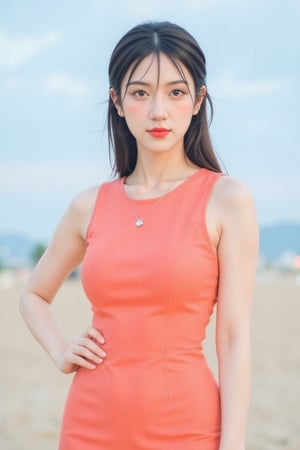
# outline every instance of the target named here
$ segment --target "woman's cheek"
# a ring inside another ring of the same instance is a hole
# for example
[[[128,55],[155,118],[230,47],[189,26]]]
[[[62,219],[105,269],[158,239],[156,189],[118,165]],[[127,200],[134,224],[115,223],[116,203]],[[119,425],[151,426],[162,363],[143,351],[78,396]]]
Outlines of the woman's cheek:
[[[184,114],[188,117],[193,114],[194,106],[189,103],[188,103],[183,102],[178,104],[178,109],[177,109],[180,114]]]
[[[144,103],[135,101],[133,102],[127,102],[127,103],[124,107],[125,116],[132,116],[130,115],[136,116],[136,115],[141,113],[142,110],[143,112],[143,104]]]

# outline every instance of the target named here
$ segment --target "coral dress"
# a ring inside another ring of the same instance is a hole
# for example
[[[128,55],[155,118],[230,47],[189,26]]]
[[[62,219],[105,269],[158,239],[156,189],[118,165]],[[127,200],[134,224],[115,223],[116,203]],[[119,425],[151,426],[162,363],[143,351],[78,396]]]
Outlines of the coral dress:
[[[209,239],[205,223],[206,206],[213,187],[221,174],[202,168],[173,190],[158,199],[133,200],[128,197],[124,189],[124,178],[105,183],[100,188],[87,235],[87,250],[82,268],[82,283],[93,309],[93,325],[103,333],[106,343],[102,346],[107,355],[103,363],[93,370],[80,368],[74,376],[66,403],[60,438],[60,450],[218,450],[220,434],[220,410],[219,389],[202,352],[202,341],[217,297],[218,277],[218,261]],[[144,226],[135,226],[135,215],[144,218]]]

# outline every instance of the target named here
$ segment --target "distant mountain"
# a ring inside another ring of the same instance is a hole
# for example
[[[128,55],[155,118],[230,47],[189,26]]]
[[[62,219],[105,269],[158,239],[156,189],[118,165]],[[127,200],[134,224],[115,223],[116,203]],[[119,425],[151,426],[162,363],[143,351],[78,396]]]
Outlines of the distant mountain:
[[[260,231],[260,253],[266,260],[271,261],[277,260],[284,252],[291,252],[300,255],[300,225],[292,224],[281,224],[279,225],[274,225],[262,227]]]
[[[29,265],[31,261],[31,255],[33,250],[37,243],[30,239],[25,236],[16,234],[7,233],[5,234],[0,234],[0,265],[5,266],[12,267],[16,267],[24,265]]]
[[[274,225],[261,227],[260,232],[260,253],[264,260],[272,262],[278,260],[284,252],[290,252],[300,255],[300,225],[286,224],[281,224],[279,225]],[[17,267],[23,265],[31,265],[31,257],[33,250],[38,243],[22,235],[6,233],[7,234],[0,234],[0,266]]]

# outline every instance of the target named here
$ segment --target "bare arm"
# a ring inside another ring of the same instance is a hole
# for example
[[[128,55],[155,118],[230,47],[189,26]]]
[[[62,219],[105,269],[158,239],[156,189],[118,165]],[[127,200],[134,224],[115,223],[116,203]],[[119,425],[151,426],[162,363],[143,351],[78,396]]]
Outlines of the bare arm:
[[[219,378],[221,401],[221,414],[222,420],[220,450],[245,450],[246,427],[250,392],[251,369],[250,338],[251,313],[255,281],[258,246],[258,230],[254,205],[251,196],[245,187],[236,181],[226,177],[222,181],[218,187],[220,217],[220,239],[218,247],[219,266],[220,271],[217,316],[216,337],[219,371]]]
[[[30,330],[62,372],[69,373],[81,366],[91,369],[101,362],[106,353],[93,340],[103,343],[103,337],[99,331],[90,327],[79,337],[69,344],[60,331],[51,310],[51,304],[59,288],[70,273],[79,265],[83,258],[86,250],[86,245],[84,237],[86,225],[90,215],[95,199],[96,190],[92,189],[80,195],[73,201],[60,221],[54,234],[52,241],[34,270],[22,294],[20,301],[20,310]]]

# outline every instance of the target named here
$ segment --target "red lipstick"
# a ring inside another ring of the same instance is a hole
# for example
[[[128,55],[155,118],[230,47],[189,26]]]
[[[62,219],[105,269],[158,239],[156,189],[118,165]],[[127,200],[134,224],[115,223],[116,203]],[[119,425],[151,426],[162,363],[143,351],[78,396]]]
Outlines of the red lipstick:
[[[159,138],[163,138],[167,136],[169,133],[171,131],[165,128],[157,127],[150,130],[149,129],[149,133],[152,137]]]

